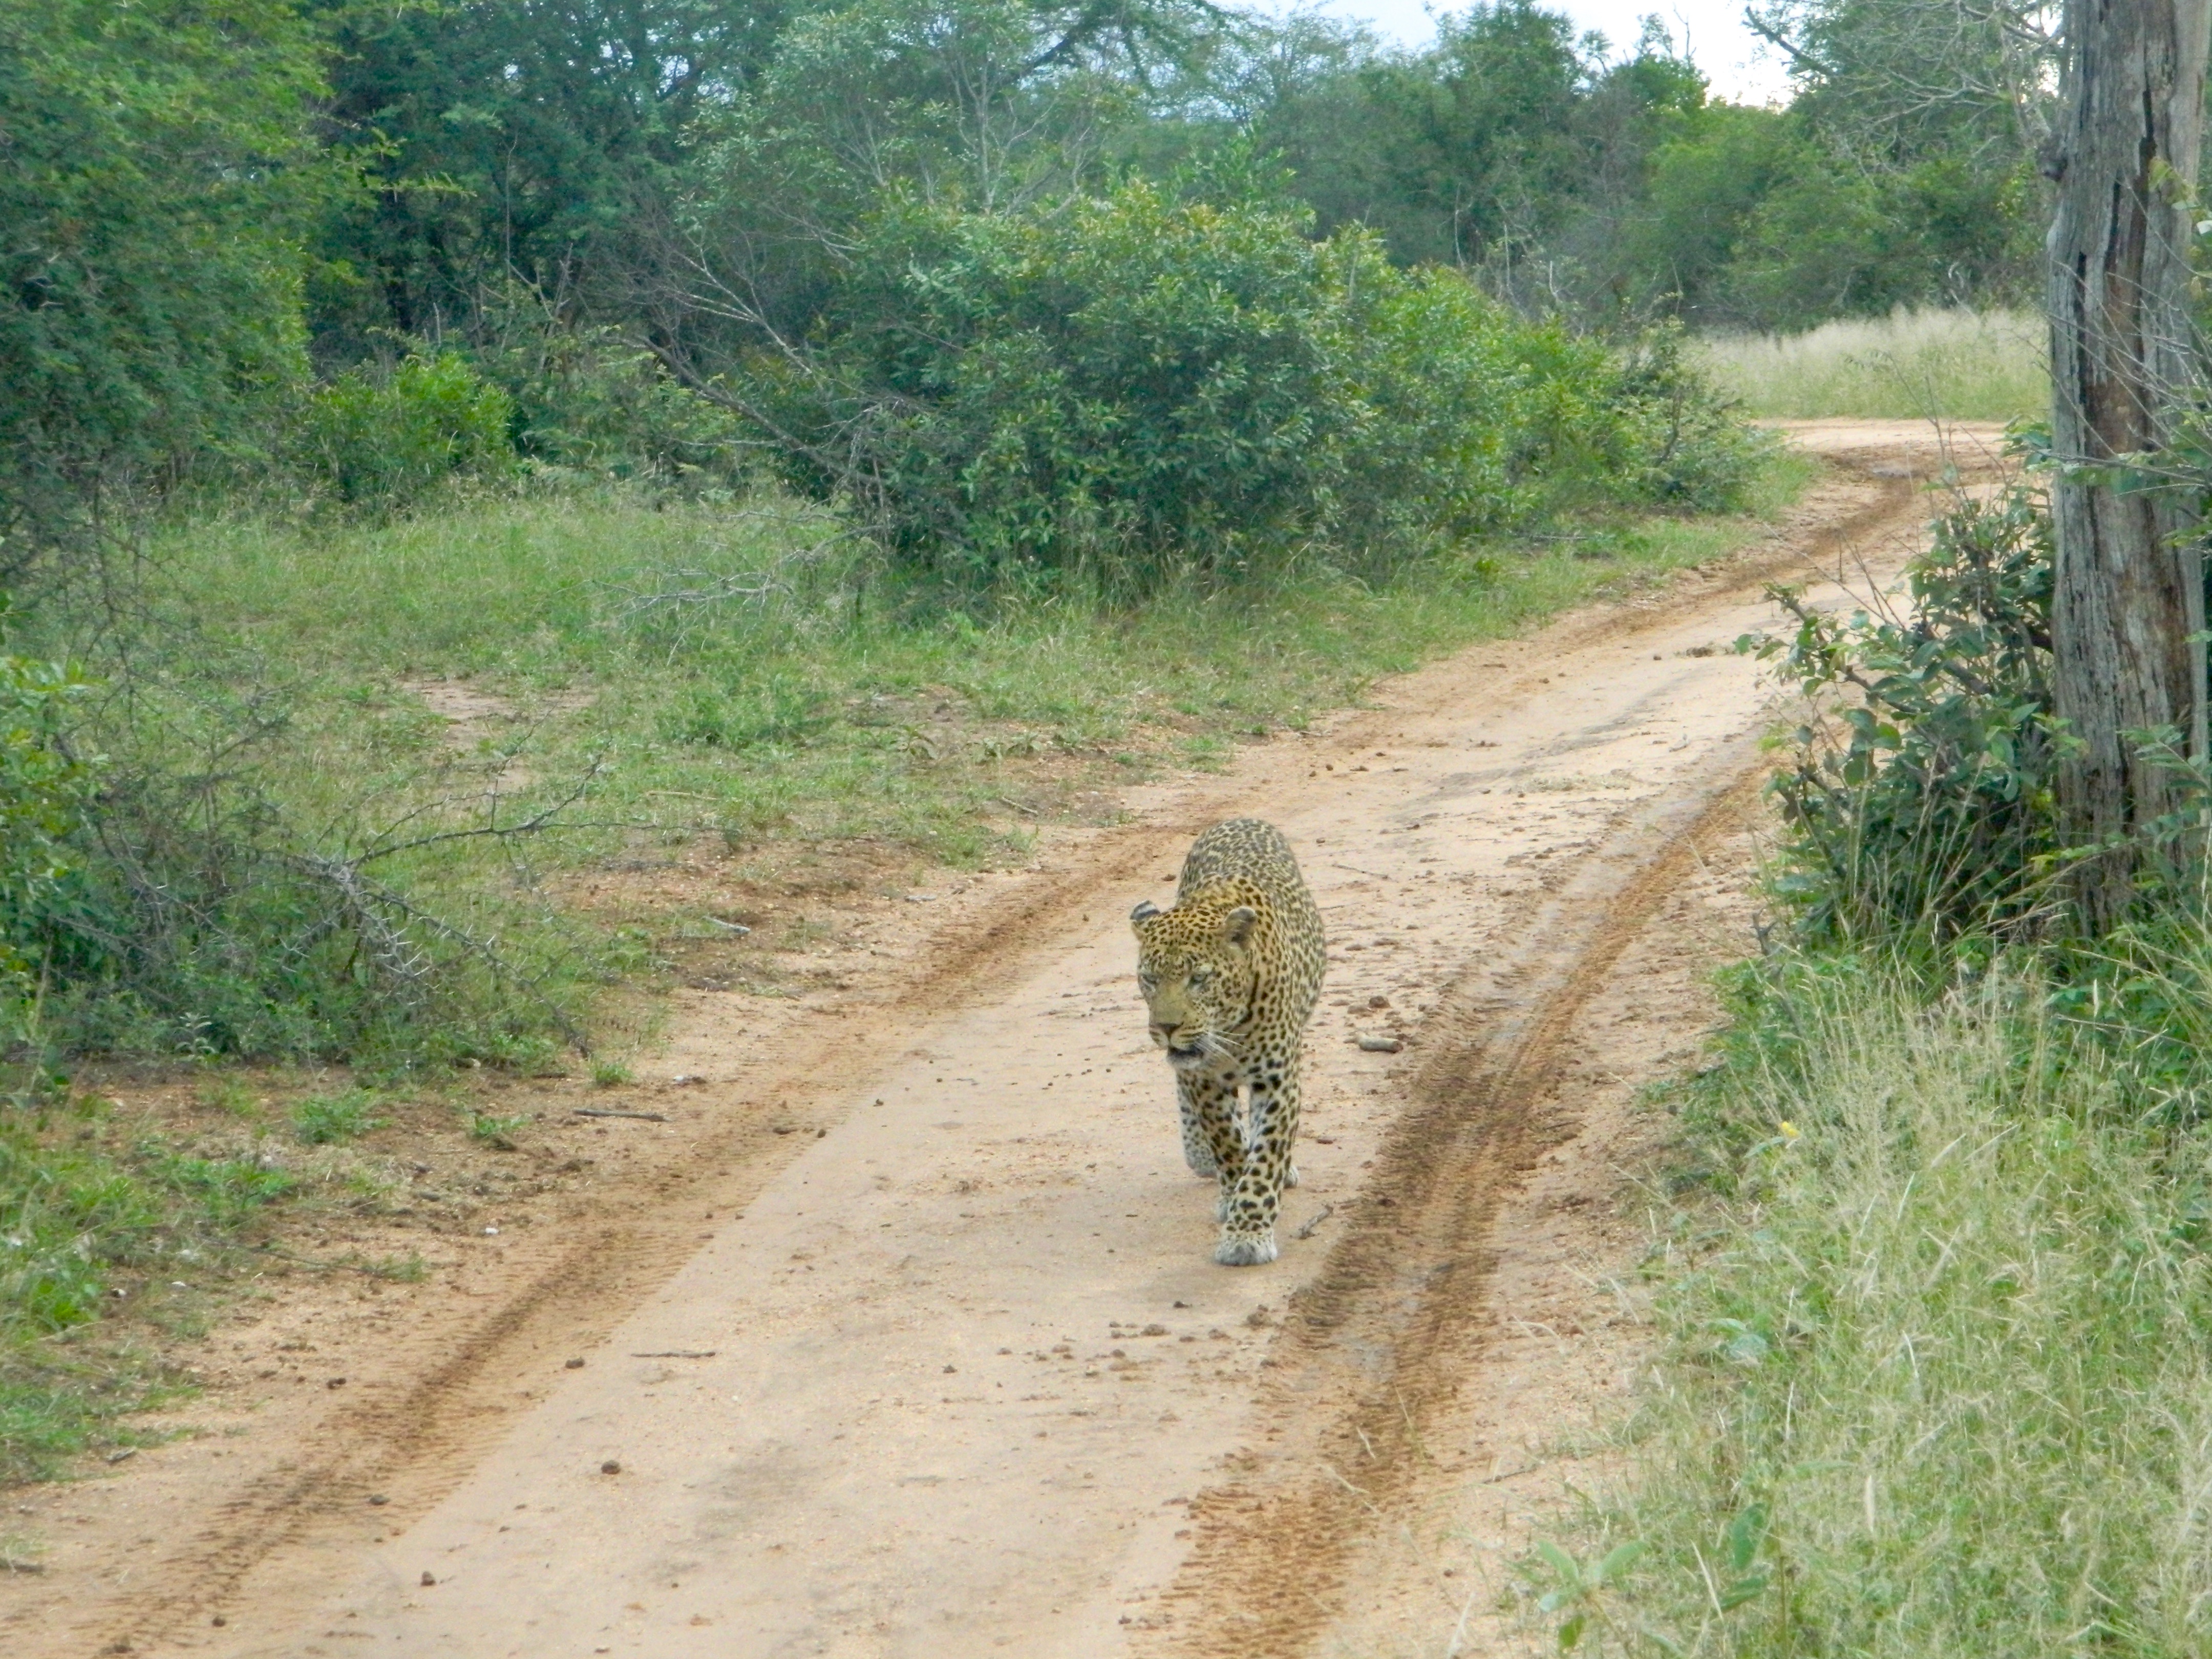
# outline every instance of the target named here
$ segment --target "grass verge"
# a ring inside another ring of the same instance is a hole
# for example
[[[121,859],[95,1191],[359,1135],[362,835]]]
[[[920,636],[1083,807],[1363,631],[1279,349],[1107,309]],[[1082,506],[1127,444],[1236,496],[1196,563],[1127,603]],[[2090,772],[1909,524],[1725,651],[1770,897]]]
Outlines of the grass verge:
[[[1886,319],[1835,320],[1799,335],[1714,336],[1696,343],[1694,359],[1753,416],[1778,419],[1838,417],[2001,421],[2048,419],[2050,398],[2044,325],[2029,313],[1901,309]]]
[[[112,1147],[100,1103],[88,1097],[69,1109],[10,1112],[0,1122],[0,1486],[51,1474],[89,1447],[131,1443],[114,1423],[183,1386],[151,1353],[163,1334],[190,1328],[204,1314],[210,1292],[236,1268],[240,1247],[258,1231],[267,1211],[301,1185],[297,1176],[249,1154],[206,1155],[147,1138]]]
[[[1710,1197],[1686,1208],[1660,1260],[1662,1352],[1631,1432],[1626,1487],[1593,1508],[1589,1559],[1611,1572],[1545,1561],[1551,1613],[1576,1636],[1635,1653],[1749,1656],[1862,1654],[1929,1659],[2080,1652],[2163,1657],[2204,1652],[2212,1642],[2212,1121],[2147,1099],[2128,1044],[2087,1040],[2034,975],[2000,964],[1930,1006],[1922,985],[1851,958],[1780,960],[1747,977],[1723,1063],[1688,1095],[1691,1146],[1706,1157]]]

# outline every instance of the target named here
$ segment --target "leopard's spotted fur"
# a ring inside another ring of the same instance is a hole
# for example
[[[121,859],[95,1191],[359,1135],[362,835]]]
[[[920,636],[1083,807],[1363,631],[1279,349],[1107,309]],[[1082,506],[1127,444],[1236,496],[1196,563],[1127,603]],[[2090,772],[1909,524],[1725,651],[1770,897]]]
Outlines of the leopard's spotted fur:
[[[1139,981],[1148,1007],[1151,1034],[1176,1072],[1186,1158],[1194,1173],[1218,1179],[1220,1235],[1214,1259],[1228,1266],[1270,1262],[1278,1255],[1274,1231],[1283,1188],[1297,1182],[1291,1155],[1299,1113],[1301,1043],[1322,981],[1327,958],[1321,916],[1284,836],[1267,823],[1244,817],[1219,823],[1200,834],[1185,860],[1174,908],[1164,912],[1146,901],[1131,914],[1139,945]],[[1249,1096],[1241,1127],[1237,1110],[1240,1086]]]

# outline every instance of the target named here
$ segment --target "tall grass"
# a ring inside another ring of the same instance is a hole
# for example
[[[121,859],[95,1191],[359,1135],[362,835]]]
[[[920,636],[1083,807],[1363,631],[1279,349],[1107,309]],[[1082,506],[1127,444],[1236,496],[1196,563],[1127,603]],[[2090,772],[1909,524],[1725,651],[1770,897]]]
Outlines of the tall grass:
[[[1735,1028],[1724,1063],[1691,1102],[1692,1129],[1725,1173],[1718,1207],[1694,1210],[1660,1263],[1665,1347],[1638,1419],[1629,1486],[1600,1510],[1602,1547],[1641,1541],[1634,1569],[1596,1595],[1595,1627],[1635,1653],[1958,1659],[2083,1652],[2167,1658],[2212,1650],[2212,1124],[2143,1111],[2126,1043],[2084,1042],[2030,977],[1999,969],[1930,1007],[1920,987],[1850,958],[1767,968]]]
[[[2046,417],[2049,406],[2047,352],[2042,320],[2029,313],[1954,309],[1899,310],[1885,319],[1836,320],[1798,335],[1713,336],[1698,342],[1695,359],[1753,416],[1768,418],[1838,417],[2006,421]]]

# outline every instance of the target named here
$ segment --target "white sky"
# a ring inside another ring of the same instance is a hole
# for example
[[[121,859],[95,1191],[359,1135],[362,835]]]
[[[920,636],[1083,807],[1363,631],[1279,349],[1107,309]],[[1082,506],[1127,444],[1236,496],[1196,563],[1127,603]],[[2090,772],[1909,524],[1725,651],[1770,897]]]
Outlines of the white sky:
[[[1787,79],[1780,57],[1742,25],[1743,0],[1542,0],[1547,8],[1565,11],[1582,29],[1602,32],[1619,57],[1632,46],[1640,33],[1642,15],[1655,12],[1662,16],[1680,46],[1686,34],[1692,57],[1709,78],[1713,95],[1737,102],[1764,103],[1787,100]],[[1434,35],[1431,9],[1449,11],[1460,8],[1445,0],[1320,0],[1316,9],[1328,15],[1369,22],[1383,37],[1407,45],[1421,45]]]

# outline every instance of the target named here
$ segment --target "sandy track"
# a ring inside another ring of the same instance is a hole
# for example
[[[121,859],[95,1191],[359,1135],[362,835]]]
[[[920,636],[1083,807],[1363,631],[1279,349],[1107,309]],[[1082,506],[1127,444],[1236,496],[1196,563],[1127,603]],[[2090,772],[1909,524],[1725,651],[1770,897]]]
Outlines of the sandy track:
[[[537,1654],[1298,1653],[1355,1607],[1347,1573],[1374,1524],[1419,1483],[1418,1432],[1483,1358],[1498,1206],[1535,1161],[1577,1127],[1566,1078],[1587,1011],[1693,869],[1700,837],[1741,809],[1768,692],[1726,642],[1771,619],[1759,582],[1899,554],[1919,508],[1912,478],[1934,465],[1924,431],[1829,425],[1802,435],[1847,461],[1768,548],[1723,574],[1409,675],[1322,734],[1255,747],[1228,775],[1137,792],[1128,827],[1066,841],[1043,871],[989,886],[937,933],[927,969],[770,1031],[740,1029],[741,998],[689,1000],[669,1068],[717,1077],[720,1105],[686,1134],[691,1169],[647,1212],[532,1246],[460,1344],[416,1343],[385,1392],[259,1471],[97,1596],[44,1585],[7,1626],[10,1652]],[[1166,897],[1183,842],[1202,823],[1243,811],[1273,817],[1297,845],[1332,932],[1331,975],[1313,1036],[1306,1145],[1279,1263],[1236,1273],[1211,1266],[1208,1190],[1182,1170],[1168,1079],[1142,1036],[1123,916],[1138,896]],[[1361,1052],[1360,1033],[1404,1036],[1401,1054]]]

